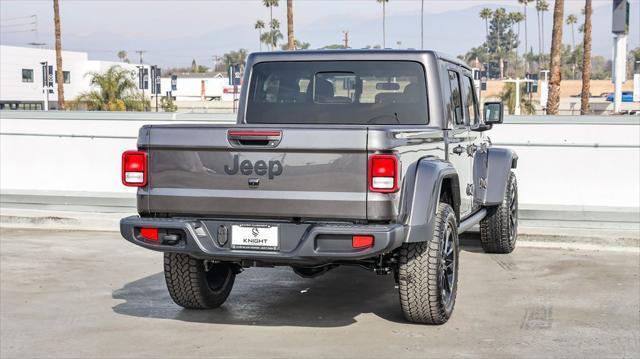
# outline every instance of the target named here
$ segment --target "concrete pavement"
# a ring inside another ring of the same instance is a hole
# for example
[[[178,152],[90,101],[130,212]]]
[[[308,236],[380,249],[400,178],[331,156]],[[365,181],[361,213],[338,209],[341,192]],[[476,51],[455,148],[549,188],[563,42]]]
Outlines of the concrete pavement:
[[[339,268],[315,279],[301,279],[288,268],[250,269],[239,275],[228,301],[220,309],[208,311],[186,311],[173,304],[167,293],[162,273],[162,255],[131,245],[112,232],[39,231],[0,228],[0,354],[1,358],[48,357],[261,357],[541,357],[636,357],[640,349],[640,257],[637,250],[615,251],[568,250],[522,247],[509,255],[489,255],[480,252],[475,236],[463,239],[458,298],[453,318],[443,326],[411,325],[402,320],[392,276],[376,276],[358,268]]]

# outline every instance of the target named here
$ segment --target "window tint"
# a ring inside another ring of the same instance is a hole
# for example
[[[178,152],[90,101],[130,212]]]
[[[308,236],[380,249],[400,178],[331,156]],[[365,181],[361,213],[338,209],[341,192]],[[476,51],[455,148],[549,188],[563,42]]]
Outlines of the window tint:
[[[462,76],[465,95],[465,117],[469,120],[469,124],[478,124],[478,110],[476,98],[475,93],[475,89],[472,82],[471,78],[467,76]]]
[[[22,69],[22,82],[32,82],[34,81],[33,74],[33,69]]]
[[[454,119],[454,123],[458,125],[464,124],[464,121],[462,109],[462,101],[458,73],[454,71],[449,71],[449,80],[451,91],[451,97],[452,95],[451,103],[452,111]]]
[[[299,123],[322,124],[427,124],[427,100],[424,70],[419,63],[407,61],[311,61],[309,62],[270,62],[257,64],[253,67],[249,89],[245,119],[247,123]]]

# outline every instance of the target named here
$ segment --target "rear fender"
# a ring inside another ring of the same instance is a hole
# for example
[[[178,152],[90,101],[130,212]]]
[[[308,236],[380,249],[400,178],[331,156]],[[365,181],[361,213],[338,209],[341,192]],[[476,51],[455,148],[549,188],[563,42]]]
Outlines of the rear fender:
[[[514,151],[506,148],[490,148],[485,151],[477,151],[474,156],[474,166],[473,171],[475,192],[474,195],[474,202],[486,206],[499,205],[503,200],[509,175],[512,168],[516,168],[518,157]]]
[[[407,186],[404,198],[406,205],[406,215],[403,222],[407,225],[408,229],[405,242],[421,242],[430,240],[432,235],[435,224],[435,217],[438,205],[440,201],[440,194],[445,183],[449,187],[445,189],[452,191],[451,192],[454,210],[459,221],[459,215],[460,197],[458,175],[455,169],[451,163],[431,158],[423,158],[417,163],[415,171],[408,171],[408,173],[415,173],[412,178],[407,178]]]

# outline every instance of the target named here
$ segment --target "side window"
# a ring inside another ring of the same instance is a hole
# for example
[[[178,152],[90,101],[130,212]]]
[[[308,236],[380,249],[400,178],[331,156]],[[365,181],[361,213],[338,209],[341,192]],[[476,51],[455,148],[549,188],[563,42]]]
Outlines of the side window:
[[[472,82],[471,78],[467,76],[463,76],[463,85],[465,92],[465,115],[468,120],[469,118],[469,123],[473,125],[478,124],[478,107],[475,93],[475,89]]]
[[[451,101],[452,110],[454,117],[454,122],[456,125],[460,125],[464,124],[463,110],[462,105],[462,100],[458,73],[454,71],[448,71],[452,98]]]

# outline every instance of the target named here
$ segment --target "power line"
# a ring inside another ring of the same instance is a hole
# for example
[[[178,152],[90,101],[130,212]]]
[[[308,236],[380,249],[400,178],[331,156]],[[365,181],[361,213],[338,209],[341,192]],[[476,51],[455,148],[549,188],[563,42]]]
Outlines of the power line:
[[[11,21],[20,19],[31,18],[35,18],[38,16],[34,14],[35,15],[22,16],[16,17],[4,18],[0,19],[0,21]]]
[[[3,31],[0,33],[5,34],[18,33],[31,32],[35,32],[38,30],[34,29],[29,29],[31,30],[26,30],[10,31]]]
[[[0,27],[11,27],[24,26],[33,25],[37,25],[37,23],[35,22],[31,22],[27,23],[11,24],[0,24]]]

